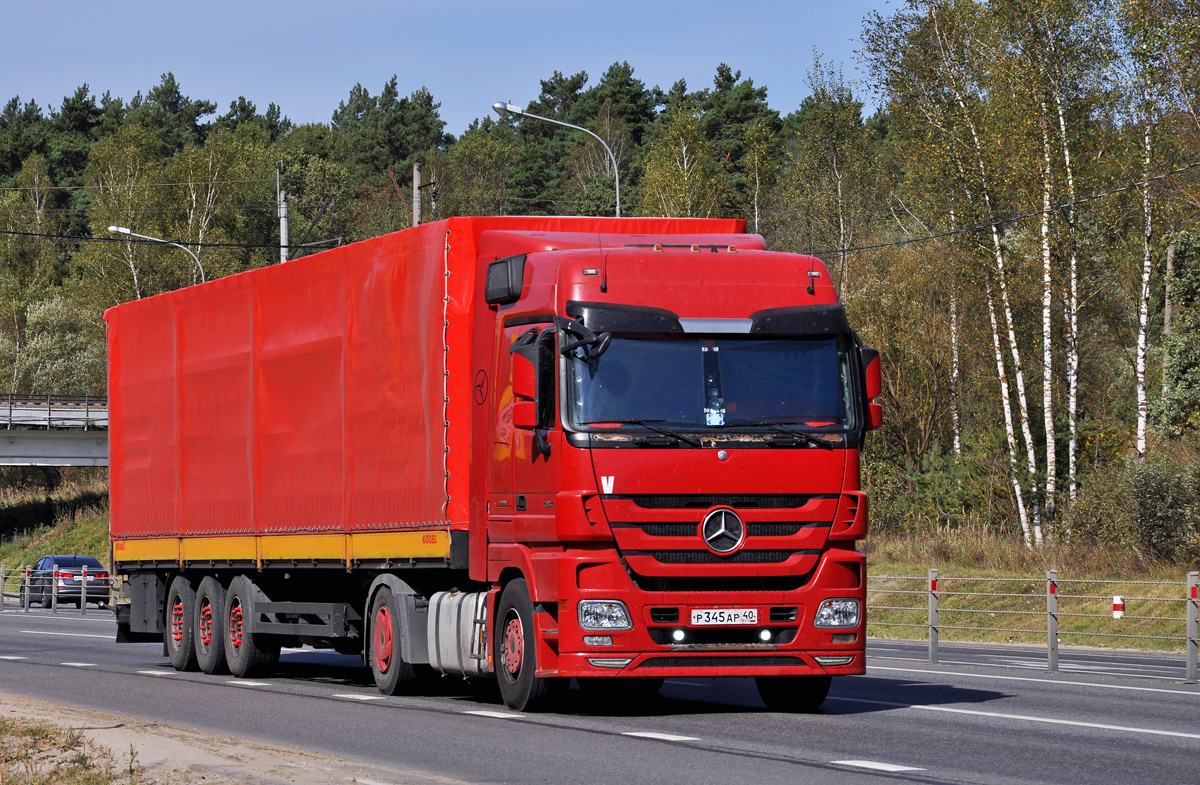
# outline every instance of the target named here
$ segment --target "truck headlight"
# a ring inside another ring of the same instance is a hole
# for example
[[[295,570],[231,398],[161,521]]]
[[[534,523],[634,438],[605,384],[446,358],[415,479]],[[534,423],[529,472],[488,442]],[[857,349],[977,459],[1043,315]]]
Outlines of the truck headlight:
[[[627,608],[623,602],[615,600],[581,600],[578,605],[578,617],[581,628],[588,630],[625,630],[633,628],[631,617]]]
[[[817,610],[814,622],[814,627],[821,628],[849,628],[858,626],[860,622],[860,604],[858,599],[829,599],[822,602]]]

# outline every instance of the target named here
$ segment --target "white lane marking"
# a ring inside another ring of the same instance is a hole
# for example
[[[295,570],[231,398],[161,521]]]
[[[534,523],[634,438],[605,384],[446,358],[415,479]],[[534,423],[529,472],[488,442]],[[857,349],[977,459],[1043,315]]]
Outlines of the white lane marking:
[[[236,686],[251,687],[269,686],[268,683],[236,679],[227,681],[228,684]]]
[[[381,695],[359,694],[333,694],[331,697],[355,700],[366,701],[382,700],[386,697]]]
[[[523,719],[524,715],[521,714],[482,710],[468,710],[461,713],[472,715],[500,719]]]
[[[1002,719],[1007,719],[1048,724],[1117,731],[1121,732],[1174,737],[1200,740],[1200,734],[1104,724],[1044,717],[993,712],[937,706],[843,697],[830,697],[829,700],[921,710]]]
[[[63,662],[59,665],[74,667],[95,667],[95,663],[75,662]]]
[[[11,661],[24,660],[27,658],[21,656],[4,655],[6,656],[0,656],[0,660],[9,660]]]
[[[843,760],[841,761],[831,761],[832,764],[837,765],[848,766],[893,773],[897,772],[916,771],[924,771],[924,768],[915,767],[871,761],[861,760]]]
[[[362,783],[362,785],[394,785],[388,782],[358,777],[351,777],[348,781],[356,783]]]
[[[161,670],[156,671],[152,670],[140,670],[136,672],[143,675],[156,676],[162,676],[169,675],[170,672]]]
[[[687,741],[697,741],[701,739],[694,737],[661,733],[649,732],[625,732],[620,735],[664,741],[678,742]]]
[[[29,634],[55,636],[70,637],[99,638],[111,640],[115,639],[115,635],[86,634],[87,633],[72,633],[45,631],[21,630],[22,633]]]
[[[908,668],[897,668],[881,666],[869,666],[868,670],[875,670],[908,673],[916,673],[1008,681],[1017,681],[1068,686],[1080,686],[1106,689],[1162,693],[1177,695],[1193,695],[1200,696],[1200,692],[1187,690],[1175,690],[1124,685],[1115,685],[1087,682],[1064,681],[1048,678],[1035,678],[1012,676],[967,673],[948,671],[942,671]]]

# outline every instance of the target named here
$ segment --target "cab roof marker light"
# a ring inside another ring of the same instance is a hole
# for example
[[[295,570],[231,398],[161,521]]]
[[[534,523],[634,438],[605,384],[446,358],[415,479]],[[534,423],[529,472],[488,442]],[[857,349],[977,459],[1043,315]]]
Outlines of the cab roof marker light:
[[[692,246],[691,244],[691,251],[694,252],[700,252],[701,248],[701,246],[697,244],[693,244]]]
[[[736,246],[729,245],[727,249],[728,253],[737,253],[737,249]]]
[[[662,243],[661,243],[654,244],[653,249],[656,252],[662,252],[664,248],[663,244]]]
[[[586,268],[581,272],[585,276],[596,276],[600,274],[598,268]]]

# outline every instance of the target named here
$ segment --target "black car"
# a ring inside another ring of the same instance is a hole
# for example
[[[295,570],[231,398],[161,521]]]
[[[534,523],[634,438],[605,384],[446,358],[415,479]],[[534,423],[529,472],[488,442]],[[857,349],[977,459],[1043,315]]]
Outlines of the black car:
[[[49,555],[41,558],[33,568],[29,577],[30,603],[38,603],[46,607],[50,607],[56,583],[58,603],[79,605],[83,594],[82,578],[85,566],[87,574],[86,602],[93,602],[103,606],[109,601],[109,576],[107,568],[94,557],[81,555]]]

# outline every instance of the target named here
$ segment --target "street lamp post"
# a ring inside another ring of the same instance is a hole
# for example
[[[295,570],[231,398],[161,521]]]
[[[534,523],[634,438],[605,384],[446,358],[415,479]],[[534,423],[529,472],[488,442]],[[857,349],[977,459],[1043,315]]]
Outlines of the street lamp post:
[[[188,253],[193,259],[200,273],[202,283],[206,281],[205,271],[198,257],[195,253],[185,246],[174,242],[133,232],[129,228],[118,226],[109,226],[107,230],[109,234],[118,235],[123,235],[160,243],[170,245],[181,249]]]
[[[500,116],[511,114],[540,120],[561,126],[584,132],[597,140],[606,151],[613,166],[616,196],[616,208],[615,213],[616,217],[621,217],[621,211],[619,173],[616,157],[611,149],[603,139],[588,129],[579,126],[542,116],[531,114],[517,106],[504,102],[495,102],[492,107]]]

